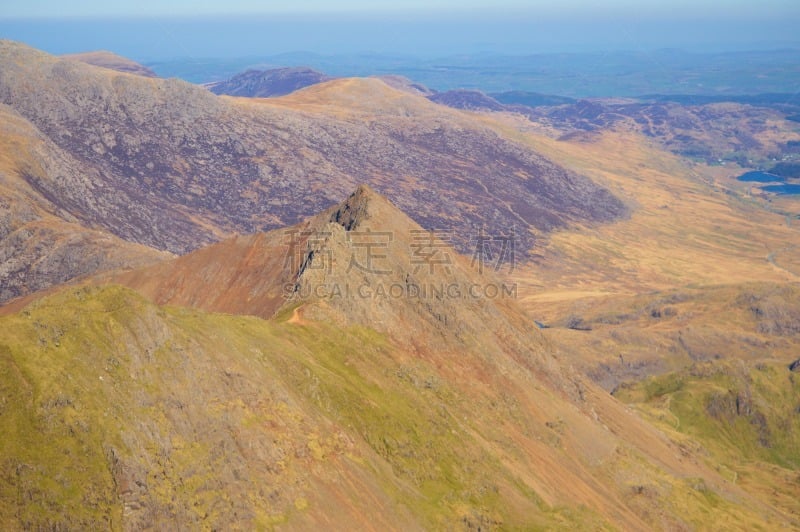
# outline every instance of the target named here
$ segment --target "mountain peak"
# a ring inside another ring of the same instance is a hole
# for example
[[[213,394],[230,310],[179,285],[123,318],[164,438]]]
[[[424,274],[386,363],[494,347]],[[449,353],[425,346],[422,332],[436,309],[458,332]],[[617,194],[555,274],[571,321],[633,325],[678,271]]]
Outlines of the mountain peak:
[[[369,215],[368,210],[369,204],[376,201],[385,203],[389,203],[384,197],[377,193],[368,184],[361,184],[357,188],[346,200],[336,207],[330,217],[330,221],[342,225],[345,230],[349,231],[357,228],[362,220]]]
[[[504,240],[506,249],[465,257],[452,248],[453,232],[424,229],[368,185],[360,185],[343,201],[303,223],[288,228],[225,240],[159,265],[116,275],[113,280],[134,288],[160,304],[188,305],[210,311],[273,317],[285,308],[300,307],[311,319],[373,327],[401,343],[424,351],[433,348],[454,349],[466,342],[501,343],[526,352],[525,358],[532,359],[537,343],[525,318],[512,303],[517,287],[502,283],[493,273],[502,252],[513,262],[513,240]],[[487,237],[485,242],[500,240],[499,234]],[[209,284],[218,288],[209,292]]]

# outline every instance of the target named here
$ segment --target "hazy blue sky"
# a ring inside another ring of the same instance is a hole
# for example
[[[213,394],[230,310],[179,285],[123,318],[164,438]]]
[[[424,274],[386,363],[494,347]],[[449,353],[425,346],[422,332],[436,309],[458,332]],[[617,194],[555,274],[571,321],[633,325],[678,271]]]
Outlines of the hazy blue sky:
[[[690,16],[711,14],[724,17],[739,16],[784,16],[790,12],[798,15],[800,3],[796,0],[763,0],[756,2],[752,0],[608,0],[601,2],[586,0],[498,0],[491,2],[484,0],[404,0],[400,1],[348,0],[333,2],[329,0],[296,0],[279,2],[258,0],[139,0],[135,1],[77,0],[66,2],[62,0],[3,0],[0,15],[9,17],[52,16],[130,16],[228,14],[293,12],[368,11],[427,10],[463,10],[485,8],[495,10],[514,9],[533,10],[543,15],[554,15],[616,12],[620,14],[635,14],[639,16],[670,15]]]
[[[520,54],[572,51],[650,50],[658,48],[680,48],[692,51],[800,48],[800,0],[655,0],[608,0],[601,3],[585,0],[495,0],[413,0],[382,2],[375,0],[296,0],[281,2],[250,0],[146,0],[128,1],[0,0],[0,37],[21,41],[53,53],[66,53],[105,48],[139,60],[190,57],[261,56],[296,51],[324,53],[368,52],[435,55],[485,51]]]

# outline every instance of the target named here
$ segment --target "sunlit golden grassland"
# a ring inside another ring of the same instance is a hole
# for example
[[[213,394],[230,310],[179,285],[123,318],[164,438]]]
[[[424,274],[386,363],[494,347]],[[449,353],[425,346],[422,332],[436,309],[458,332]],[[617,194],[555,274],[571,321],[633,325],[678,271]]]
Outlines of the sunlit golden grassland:
[[[583,141],[560,141],[540,135],[520,134],[519,138],[561,163],[587,174],[606,185],[633,207],[630,219],[598,227],[572,228],[541,239],[535,252],[541,256],[539,262],[519,265],[511,277],[520,284],[520,303],[539,320],[560,323],[572,315],[591,314],[594,307],[603,307],[622,316],[632,313],[631,307],[658,306],[663,300],[677,297],[683,301],[677,316],[646,315],[646,320],[635,323],[638,330],[655,329],[662,331],[716,327],[718,335],[728,334],[729,345],[737,335],[755,333],[753,316],[746,322],[733,310],[743,305],[735,303],[748,294],[748,284],[761,283],[761,291],[769,292],[768,284],[778,287],[798,283],[797,249],[800,244],[800,201],[780,198],[779,209],[763,200],[742,194],[734,180],[718,170],[686,161],[659,148],[653,141],[634,133],[608,132]],[[605,325],[631,325],[629,318]],[[718,339],[720,353],[730,352]],[[723,298],[720,286],[728,287]]]
[[[550,327],[544,331],[562,357],[634,408],[681,445],[702,455],[707,463],[748,492],[787,515],[796,516],[800,482],[796,474],[800,449],[797,424],[800,394],[788,366],[800,356],[800,199],[753,196],[735,180],[737,168],[709,167],[682,159],[661,149],[654,141],[631,132],[615,131],[556,140],[553,132],[543,136],[535,127],[510,117],[502,130],[557,161],[604,184],[633,208],[629,219],[598,227],[574,227],[540,238],[536,262],[519,264],[509,277],[519,284],[520,302],[532,318]]]
[[[729,174],[736,173],[689,162],[663,150],[652,140],[632,132],[612,131],[558,141],[517,119],[509,118],[500,130],[568,167],[588,175],[628,202],[633,213],[628,219],[596,227],[572,227],[541,238],[533,250],[535,261],[518,260],[510,278],[519,285],[519,303],[535,318],[547,324],[563,325],[569,317],[591,315],[596,307],[625,318],[595,325],[595,329],[632,326],[632,313],[642,314],[644,307],[663,305],[665,299],[678,297],[683,302],[678,316],[649,316],[635,323],[637,329],[677,330],[712,321],[720,332],[753,333],[754,321],[733,320],[732,303],[749,291],[745,285],[757,283],[779,287],[799,282],[797,261],[800,242],[800,201],[781,197],[774,203],[746,195]],[[584,340],[598,334],[579,336],[574,348]],[[728,296],[719,298],[721,286],[727,286]]]
[[[731,284],[752,281],[797,281],[797,276],[768,261],[770,254],[779,252],[800,238],[800,222],[768,211],[755,201],[733,192],[726,179],[718,179],[704,166],[691,163],[659,148],[650,140],[633,133],[608,132],[588,141],[559,141],[541,136],[520,137],[559,162],[587,174],[625,200],[634,209],[630,219],[595,228],[572,228],[542,240],[540,250],[545,256],[544,267],[530,270],[543,289],[537,291],[540,296],[561,289],[637,293],[689,285]],[[519,272],[519,280],[525,280],[525,268]]]

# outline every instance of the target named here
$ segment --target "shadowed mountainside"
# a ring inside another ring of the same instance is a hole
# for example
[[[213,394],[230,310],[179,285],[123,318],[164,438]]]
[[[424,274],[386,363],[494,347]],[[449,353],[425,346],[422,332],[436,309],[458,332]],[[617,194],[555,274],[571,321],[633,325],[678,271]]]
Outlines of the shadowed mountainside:
[[[609,192],[509,140],[469,116],[437,106],[420,97],[394,90],[378,80],[344,80],[320,84],[279,99],[258,100],[219,98],[205,90],[180,81],[142,78],[59,59],[5,40],[0,47],[0,100],[24,117],[75,163],[60,175],[23,169],[22,176],[32,187],[84,223],[105,229],[122,238],[180,254],[233,232],[249,233],[293,223],[321,210],[362,181],[390,194],[424,227],[454,229],[458,246],[464,250],[482,227],[515,228],[525,250],[532,244],[531,230],[545,231],[574,222],[604,222],[626,214],[627,208]]]
[[[636,131],[659,142],[663,147],[678,155],[715,164],[719,162],[734,162],[745,168],[770,165],[773,161],[796,154],[796,144],[800,137],[792,124],[793,116],[799,109],[791,94],[766,94],[755,96],[645,96],[639,99],[621,98],[572,99],[519,91],[487,94],[473,90],[452,90],[428,96],[430,100],[456,109],[513,113],[525,116],[546,132],[567,139],[611,130]]]
[[[781,157],[788,149],[787,140],[798,140],[798,135],[786,118],[786,112],[766,106],[760,107],[730,102],[711,103],[703,105],[686,105],[670,102],[580,101],[573,105],[551,108],[538,108],[528,114],[532,120],[550,124],[564,131],[599,131],[615,128],[637,130],[661,143],[667,149],[677,154],[713,163],[721,160],[735,162],[744,167],[750,167],[754,161],[764,161],[770,158]]]
[[[218,82],[207,85],[208,89],[215,94],[246,97],[271,97],[285,95],[305,87],[334,79],[323,73],[307,67],[286,67],[267,70],[249,70],[239,74],[225,81]]]
[[[98,225],[83,223],[63,206],[70,201],[70,197],[48,198],[22,176],[60,176],[80,173],[80,165],[67,154],[61,151],[29,123],[7,106],[0,104],[0,303],[78,277],[110,269],[139,266],[168,258],[170,254],[126,241],[103,230]]]

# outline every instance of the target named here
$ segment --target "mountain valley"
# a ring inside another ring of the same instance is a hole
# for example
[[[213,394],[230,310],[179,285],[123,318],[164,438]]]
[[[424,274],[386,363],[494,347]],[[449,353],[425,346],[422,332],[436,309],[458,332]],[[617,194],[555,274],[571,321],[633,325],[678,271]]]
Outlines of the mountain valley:
[[[786,111],[742,103],[563,101],[535,108],[483,99],[483,93],[429,94],[422,85],[399,78],[326,78],[285,95],[221,95],[177,79],[157,79],[114,56],[59,58],[8,40],[0,45],[0,434],[0,529],[312,529],[772,530],[800,528],[800,246],[798,198],[760,193],[735,179],[757,160],[777,164],[800,138]]]
[[[235,232],[250,233],[295,223],[323,209],[364,181],[392,196],[399,206],[427,227],[454,229],[458,248],[466,250],[471,237],[485,227],[515,228],[524,251],[532,246],[533,231],[548,231],[576,220],[601,222],[628,215],[623,203],[587,178],[564,170],[536,153],[500,136],[492,129],[418,97],[392,89],[378,79],[333,81],[281,99],[258,100],[218,98],[204,89],[176,80],[160,80],[123,74],[54,58],[12,42],[3,44],[0,59],[8,66],[0,72],[0,99],[26,120],[45,140],[49,151],[35,153],[33,160],[16,163],[23,168],[20,177],[41,196],[63,202],[62,209],[81,222],[133,242],[171,253],[184,253]],[[435,194],[420,194],[421,186]]]

